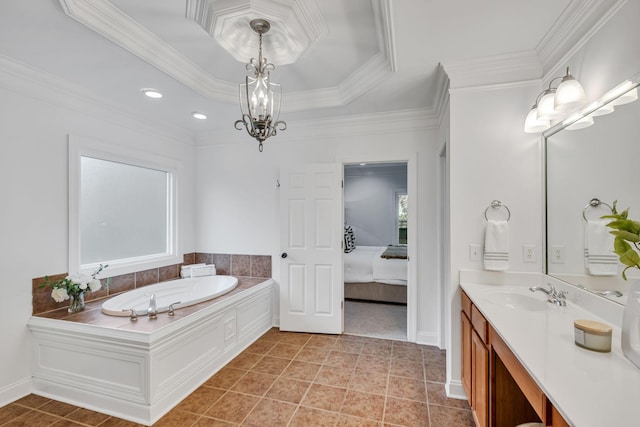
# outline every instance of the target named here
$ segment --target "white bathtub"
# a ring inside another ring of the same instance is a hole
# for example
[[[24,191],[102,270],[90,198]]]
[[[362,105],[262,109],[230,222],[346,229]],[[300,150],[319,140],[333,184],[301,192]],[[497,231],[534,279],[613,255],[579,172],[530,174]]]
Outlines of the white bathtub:
[[[180,279],[158,283],[123,293],[104,302],[101,307],[102,313],[113,316],[130,316],[132,308],[139,315],[145,315],[150,306],[151,296],[155,295],[157,313],[167,312],[172,304],[175,309],[192,305],[209,300],[227,293],[234,289],[238,283],[237,278],[231,276],[215,275]]]

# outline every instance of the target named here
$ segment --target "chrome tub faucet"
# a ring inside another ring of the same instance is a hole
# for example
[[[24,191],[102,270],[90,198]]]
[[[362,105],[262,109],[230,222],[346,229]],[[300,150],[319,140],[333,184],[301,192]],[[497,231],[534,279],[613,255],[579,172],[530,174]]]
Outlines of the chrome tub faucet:
[[[155,319],[157,316],[158,311],[157,309],[156,300],[156,296],[155,294],[151,294],[148,308],[147,309],[147,314],[150,318]]]

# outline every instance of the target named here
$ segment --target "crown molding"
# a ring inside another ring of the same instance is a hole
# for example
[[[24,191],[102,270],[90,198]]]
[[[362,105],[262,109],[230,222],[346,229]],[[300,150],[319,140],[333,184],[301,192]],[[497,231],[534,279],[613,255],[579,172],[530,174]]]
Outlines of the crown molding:
[[[0,54],[0,86],[8,90],[37,100],[51,105],[68,109],[82,115],[88,115],[110,123],[136,131],[154,135],[161,139],[177,141],[183,144],[191,145],[194,135],[190,130],[178,126],[174,126],[142,114],[137,110],[121,104],[117,104],[108,99],[98,97],[94,94],[84,90],[72,83],[61,79],[43,71]]]
[[[265,19],[272,25],[264,41],[265,45],[270,47],[268,57],[274,64],[284,65],[296,62],[315,41],[328,31],[325,21],[315,1],[302,0],[187,0],[185,17],[196,23],[236,60],[243,62],[254,56],[258,48],[258,39],[255,33],[248,30],[251,19],[258,17]]]
[[[59,0],[65,13],[69,16],[148,63],[199,93],[209,98],[230,102],[236,102],[238,85],[217,79],[195,64],[186,57],[123,12],[107,0]]]
[[[320,138],[339,138],[385,134],[396,135],[403,132],[420,133],[439,129],[441,118],[431,110],[421,109],[406,110],[325,118],[315,119],[307,119],[296,121],[295,127],[289,126],[287,133],[279,133],[275,140],[284,141],[301,141],[300,134],[296,133],[295,129],[304,129],[305,135],[313,135],[313,139]],[[247,132],[234,130],[229,126],[223,130],[215,132],[201,132],[196,137],[195,147],[206,147],[234,145],[248,140]]]
[[[535,50],[529,50],[520,52],[466,60],[456,61],[452,61],[442,64],[450,80],[451,89],[456,89],[468,87],[490,85],[505,82],[509,82],[539,78],[542,73],[542,69],[537,54]]]
[[[393,24],[393,13],[391,0],[374,0],[373,3],[374,14],[378,31],[377,30],[378,44],[382,53],[388,62],[391,73],[397,71],[397,60],[395,44],[395,30]]]
[[[561,68],[573,54],[582,47],[587,40],[596,32],[625,4],[628,0],[618,0],[614,2],[610,0],[571,0],[563,12],[540,42],[536,49],[542,68],[542,74],[548,75]]]
[[[291,93],[284,95],[286,98],[283,104],[283,111],[289,112],[323,108],[339,107],[350,103],[384,81],[388,75],[389,71],[389,63],[382,53],[377,53],[362,66],[356,70],[336,87],[311,91]]]
[[[441,63],[438,65],[436,72],[435,93],[433,97],[432,110],[435,114],[441,120],[449,103],[449,98],[450,80]]]
[[[237,102],[237,83],[218,80],[123,12],[107,0],[59,0],[65,13],[69,16],[190,88],[208,98],[231,103]],[[310,91],[283,94],[286,100],[283,104],[283,111],[289,112],[340,106],[346,105],[364,94],[385,79],[391,71],[395,70],[395,46],[393,33],[391,0],[373,0],[378,37],[379,52],[335,87]],[[207,13],[203,4],[194,1],[187,2],[186,15],[201,17]]]

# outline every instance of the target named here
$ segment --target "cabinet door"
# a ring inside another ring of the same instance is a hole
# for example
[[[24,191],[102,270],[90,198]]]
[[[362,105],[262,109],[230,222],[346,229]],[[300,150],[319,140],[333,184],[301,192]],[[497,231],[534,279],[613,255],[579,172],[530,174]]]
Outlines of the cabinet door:
[[[461,313],[462,337],[462,370],[461,374],[462,378],[462,384],[470,404],[472,400],[472,329],[470,320],[464,312]]]
[[[473,415],[475,422],[478,427],[488,427],[489,401],[489,353],[482,340],[474,329],[472,332],[472,371],[473,375],[472,382],[472,397],[471,404]]]
[[[566,422],[562,416],[555,407],[552,407],[552,427],[570,427],[570,425]]]

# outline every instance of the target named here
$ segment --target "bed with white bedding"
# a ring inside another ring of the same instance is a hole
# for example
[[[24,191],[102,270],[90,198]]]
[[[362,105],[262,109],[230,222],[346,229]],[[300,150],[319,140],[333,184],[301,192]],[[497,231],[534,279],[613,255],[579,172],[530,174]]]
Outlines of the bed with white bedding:
[[[406,303],[407,267],[406,255],[396,254],[398,247],[372,246],[357,246],[353,251],[344,254],[344,268],[345,298],[353,299],[399,303]],[[382,258],[384,253],[386,257],[391,252],[391,258]]]

